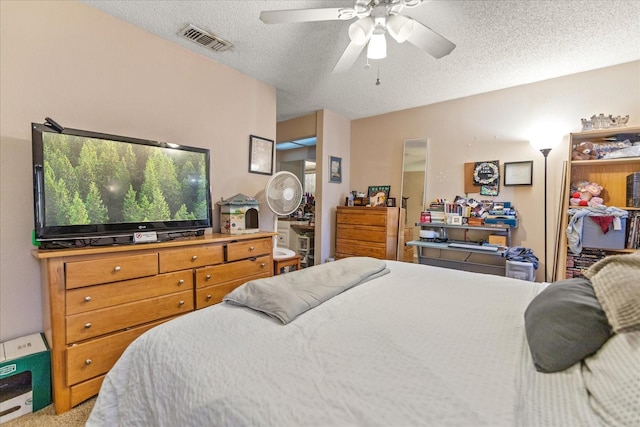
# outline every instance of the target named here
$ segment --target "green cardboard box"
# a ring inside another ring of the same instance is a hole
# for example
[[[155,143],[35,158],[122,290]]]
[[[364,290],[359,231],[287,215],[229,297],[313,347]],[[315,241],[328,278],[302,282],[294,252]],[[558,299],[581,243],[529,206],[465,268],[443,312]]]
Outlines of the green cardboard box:
[[[40,410],[51,403],[51,374],[50,351],[43,333],[31,335],[0,343],[0,424],[19,417],[25,414]]]

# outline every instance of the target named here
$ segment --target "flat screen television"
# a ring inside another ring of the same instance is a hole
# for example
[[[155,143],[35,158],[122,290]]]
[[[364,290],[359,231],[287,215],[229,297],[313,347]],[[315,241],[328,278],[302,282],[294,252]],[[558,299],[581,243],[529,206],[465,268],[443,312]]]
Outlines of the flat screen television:
[[[210,190],[210,154],[208,149],[199,148],[81,130],[65,128],[60,132],[43,124],[32,123],[32,142],[35,222],[35,241],[40,242],[131,236],[136,232],[153,231],[167,235],[176,232],[201,231],[211,226],[212,205]]]

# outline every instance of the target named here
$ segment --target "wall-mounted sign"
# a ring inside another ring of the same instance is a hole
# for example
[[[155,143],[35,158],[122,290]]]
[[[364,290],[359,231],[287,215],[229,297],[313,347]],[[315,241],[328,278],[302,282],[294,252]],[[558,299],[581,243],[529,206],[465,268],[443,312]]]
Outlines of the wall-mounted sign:
[[[477,186],[490,185],[498,185],[500,176],[499,169],[499,161],[485,161],[483,162],[476,162],[474,167],[473,178],[473,184]]]

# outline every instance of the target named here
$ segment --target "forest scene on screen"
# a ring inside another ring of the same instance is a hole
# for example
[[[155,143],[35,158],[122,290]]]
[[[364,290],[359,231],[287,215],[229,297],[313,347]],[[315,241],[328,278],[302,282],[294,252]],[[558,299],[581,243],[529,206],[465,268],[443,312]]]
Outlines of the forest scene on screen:
[[[70,135],[47,133],[44,141],[45,225],[50,226],[61,226],[73,224],[98,224],[207,219],[207,184],[205,162],[207,158],[206,154],[158,147],[98,139],[91,139]]]

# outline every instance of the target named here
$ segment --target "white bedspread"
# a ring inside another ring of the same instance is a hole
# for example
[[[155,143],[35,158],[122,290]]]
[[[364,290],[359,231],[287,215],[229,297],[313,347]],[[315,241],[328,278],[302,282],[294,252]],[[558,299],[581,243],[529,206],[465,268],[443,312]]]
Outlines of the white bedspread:
[[[534,369],[525,339],[523,313],[530,300],[538,293],[542,285],[497,276],[476,274],[413,264],[387,262],[391,273],[350,289],[302,315],[287,325],[247,308],[221,304],[189,314],[155,328],[134,341],[107,376],[87,425],[92,426],[539,426],[598,426],[600,422],[591,412],[578,367],[556,374],[540,374]]]

